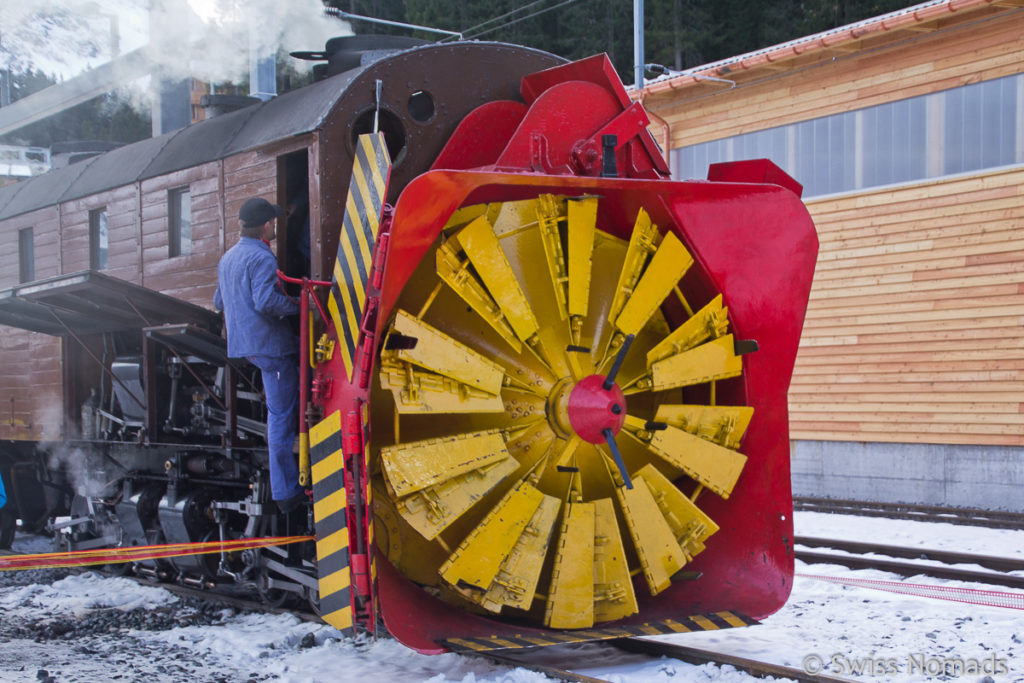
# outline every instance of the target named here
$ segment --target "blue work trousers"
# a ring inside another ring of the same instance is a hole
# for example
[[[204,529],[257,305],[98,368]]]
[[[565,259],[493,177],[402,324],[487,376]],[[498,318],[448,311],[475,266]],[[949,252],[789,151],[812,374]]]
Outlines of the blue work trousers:
[[[299,486],[297,459],[293,452],[293,446],[297,431],[299,392],[298,356],[275,357],[271,356],[249,356],[249,360],[261,370],[266,398],[267,412],[267,438],[270,460],[271,495],[274,500],[286,500],[303,493],[303,488]]]

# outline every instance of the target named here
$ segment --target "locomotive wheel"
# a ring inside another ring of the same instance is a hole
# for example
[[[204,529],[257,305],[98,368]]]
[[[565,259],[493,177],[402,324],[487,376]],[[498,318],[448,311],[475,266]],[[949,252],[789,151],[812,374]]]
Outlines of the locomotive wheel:
[[[280,608],[290,604],[293,594],[287,591],[275,588],[269,587],[269,571],[265,568],[261,568],[256,578],[256,582],[257,592],[262,602],[269,607],[274,608]]]
[[[704,487],[728,499],[747,458],[736,450],[753,413],[752,407],[716,405],[716,383],[738,377],[743,370],[721,295],[694,312],[679,285],[694,260],[673,231],[662,233],[640,209],[628,244],[598,228],[600,199],[543,195],[535,199],[466,207],[453,214],[431,256],[426,257],[399,298],[382,352],[373,409],[377,517],[392,521],[377,533],[391,562],[406,576],[447,600],[481,611],[523,617],[552,628],[584,628],[638,612],[631,575],[641,573],[652,596],[661,592],[719,528],[694,502]]]

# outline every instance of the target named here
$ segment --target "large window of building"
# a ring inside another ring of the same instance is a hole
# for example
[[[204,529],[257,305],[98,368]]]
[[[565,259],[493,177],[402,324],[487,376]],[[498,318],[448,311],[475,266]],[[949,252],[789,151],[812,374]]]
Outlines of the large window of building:
[[[170,258],[191,253],[192,241],[190,192],[188,186],[171,190],[168,194],[169,228],[168,241]]]
[[[108,266],[108,224],[106,207],[89,211],[90,257],[90,268],[94,270],[105,270]]]
[[[19,282],[29,282],[35,280],[34,257],[34,244],[33,227],[19,229],[18,235],[19,255]]]
[[[904,183],[1024,162],[1024,73],[1007,77],[700,144],[672,150],[676,178],[705,178],[710,163],[753,158],[769,158],[804,185],[804,197],[851,191],[892,184]]]

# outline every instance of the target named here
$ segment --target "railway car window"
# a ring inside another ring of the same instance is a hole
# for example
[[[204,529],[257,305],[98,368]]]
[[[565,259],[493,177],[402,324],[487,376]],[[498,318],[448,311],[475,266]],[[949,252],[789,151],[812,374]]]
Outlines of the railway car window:
[[[108,224],[106,207],[89,211],[90,249],[90,267],[94,270],[105,270],[108,266]]]
[[[188,187],[172,189],[168,194],[169,224],[169,256],[173,257],[190,254],[192,249],[191,208],[190,192]]]
[[[33,228],[29,227],[19,230],[18,234],[19,252],[19,282],[29,282],[35,279],[34,262],[34,251]]]

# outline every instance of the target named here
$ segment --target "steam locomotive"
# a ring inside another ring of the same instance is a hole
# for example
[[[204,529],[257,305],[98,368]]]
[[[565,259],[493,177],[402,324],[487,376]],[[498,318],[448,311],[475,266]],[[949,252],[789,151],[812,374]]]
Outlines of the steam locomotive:
[[[818,242],[795,181],[765,159],[712,166],[708,180],[673,182],[642,106],[629,97],[605,55],[570,63],[544,52],[497,43],[371,44],[360,38],[332,39],[324,52],[299,55],[322,61],[313,85],[0,189],[0,225],[13,247],[0,257],[0,379],[6,396],[0,434],[0,472],[11,496],[0,523],[0,544],[9,544],[15,518],[28,531],[48,527],[64,551],[311,534],[316,540],[258,549],[136,561],[134,573],[198,586],[241,585],[278,604],[305,600],[343,632],[385,630],[422,653],[745,625],[780,608],[789,594],[793,571],[786,396],[813,274]],[[302,356],[300,435],[295,449],[312,504],[285,516],[270,502],[260,373],[227,355],[219,316],[210,309],[218,258],[238,237],[231,216],[254,194],[288,207],[276,246],[283,277],[303,305],[297,328]]]

